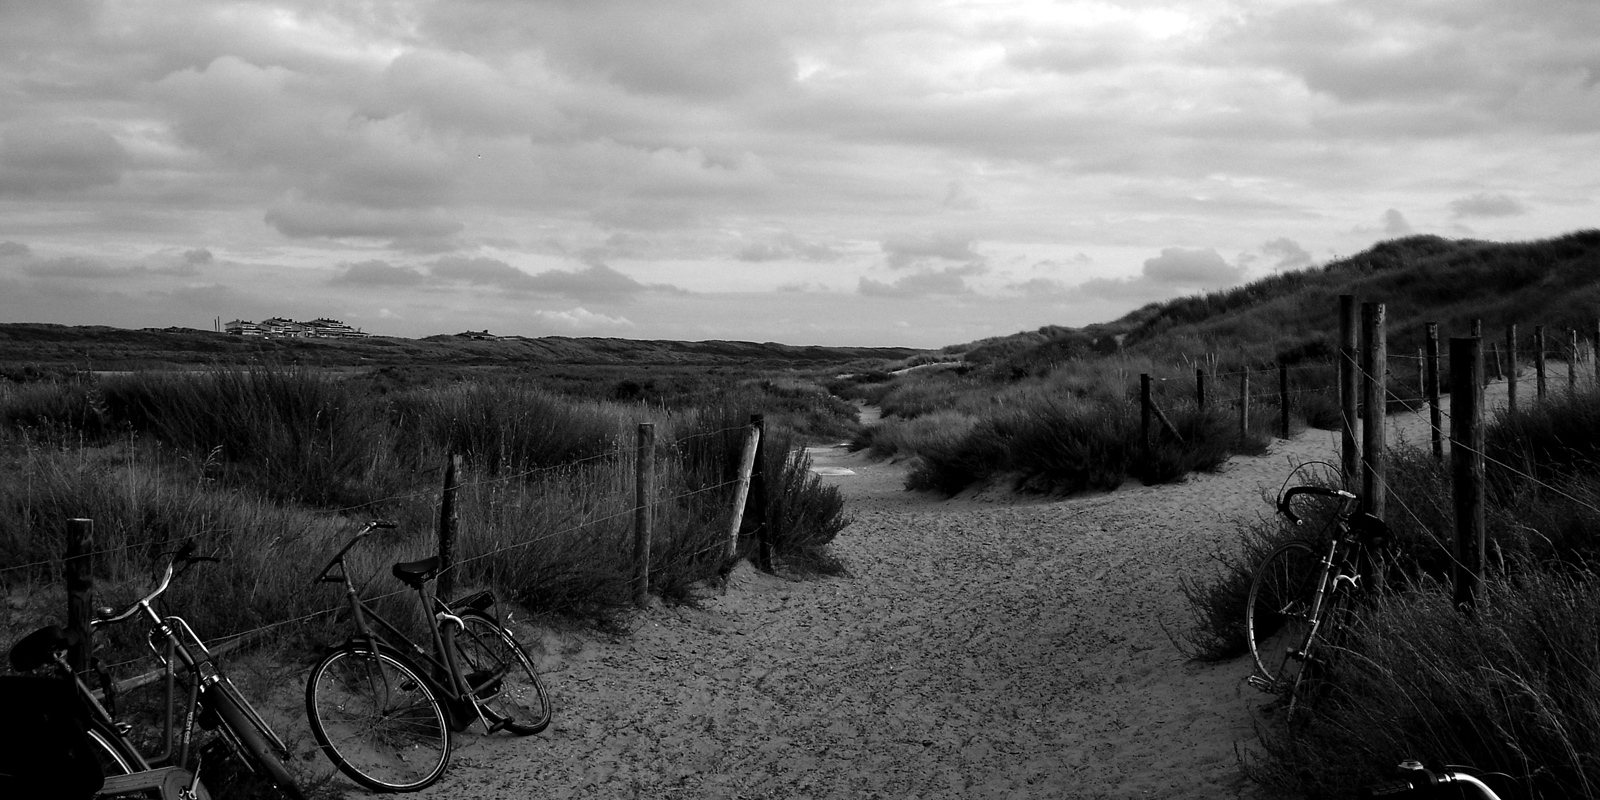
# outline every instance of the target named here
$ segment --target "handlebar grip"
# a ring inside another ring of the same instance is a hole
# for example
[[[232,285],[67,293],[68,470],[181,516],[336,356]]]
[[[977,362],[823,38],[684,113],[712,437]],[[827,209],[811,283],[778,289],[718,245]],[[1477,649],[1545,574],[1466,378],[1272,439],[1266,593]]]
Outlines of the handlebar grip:
[[[1316,486],[1296,486],[1286,491],[1280,499],[1277,505],[1278,512],[1284,516],[1293,524],[1297,526],[1303,523],[1301,518],[1294,514],[1291,505],[1294,497],[1301,494],[1311,494],[1317,496],[1354,499],[1354,495],[1345,491]]]
[[[397,523],[389,520],[375,520],[377,519],[371,521],[371,527],[383,529],[392,529],[397,527]]]
[[[1369,785],[1362,787],[1358,793],[1358,797],[1367,800],[1374,798],[1398,798],[1410,795],[1419,788],[1411,781],[1403,779],[1394,779]]]

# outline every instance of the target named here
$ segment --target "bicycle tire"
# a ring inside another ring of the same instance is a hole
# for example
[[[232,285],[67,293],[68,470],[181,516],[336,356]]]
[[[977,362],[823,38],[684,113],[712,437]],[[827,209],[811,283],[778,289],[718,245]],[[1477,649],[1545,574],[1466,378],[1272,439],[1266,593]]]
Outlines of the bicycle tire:
[[[204,703],[215,712],[234,739],[248,765],[262,774],[291,800],[305,800],[305,797],[282,759],[287,753],[279,753],[261,727],[262,723],[229,693],[238,691],[224,681],[206,687],[202,695]]]
[[[492,618],[480,613],[466,613],[461,616],[464,627],[454,635],[459,666],[474,689],[475,700],[501,719],[491,724],[518,735],[529,735],[541,732],[548,726],[552,713],[549,695],[530,658],[512,634]]]
[[[1351,612],[1352,599],[1348,591],[1336,584],[1330,586],[1321,616],[1322,621],[1311,639],[1306,642],[1305,649],[1312,654],[1297,673],[1289,690],[1289,699],[1286,709],[1286,721],[1291,724],[1304,717],[1306,711],[1314,702],[1313,698],[1321,694],[1328,672],[1332,667],[1343,639],[1348,616]]]
[[[1245,615],[1245,630],[1251,653],[1258,671],[1277,692],[1291,689],[1298,676],[1304,660],[1296,654],[1303,650],[1311,628],[1311,612],[1321,571],[1320,559],[1310,546],[1302,542],[1289,542],[1273,550],[1258,566],[1249,591]]]
[[[101,767],[102,774],[106,776],[131,774],[145,769],[141,759],[130,755],[125,744],[120,736],[104,730],[96,723],[91,723],[87,732]]]
[[[372,790],[402,792],[419,790],[437,781],[451,758],[451,743],[445,709],[418,668],[399,656],[365,647],[348,645],[331,651],[312,669],[306,689],[307,714],[312,732],[324,754],[343,774]]]

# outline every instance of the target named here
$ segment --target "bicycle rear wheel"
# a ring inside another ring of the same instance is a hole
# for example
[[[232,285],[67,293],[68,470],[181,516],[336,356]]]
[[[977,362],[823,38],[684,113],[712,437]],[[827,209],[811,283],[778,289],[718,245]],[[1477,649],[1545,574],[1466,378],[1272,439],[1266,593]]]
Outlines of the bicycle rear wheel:
[[[1301,542],[1290,542],[1275,549],[1262,561],[1256,572],[1249,592],[1245,616],[1245,627],[1250,649],[1258,671],[1271,691],[1280,692],[1293,688],[1304,662],[1302,655],[1311,627],[1311,613],[1321,572],[1320,560],[1309,545]]]
[[[481,706],[499,718],[490,720],[491,728],[502,728],[518,735],[536,734],[548,726],[551,716],[551,703],[547,692],[530,658],[512,635],[491,618],[477,613],[462,614],[463,628],[454,635],[459,665]]]
[[[414,791],[430,785],[440,777],[450,759],[451,745],[446,718],[440,702],[416,668],[396,656],[362,647],[346,646],[329,653],[313,669],[307,684],[306,701],[310,727],[323,752],[346,776],[376,791]]]
[[[216,713],[239,749],[241,758],[252,768],[263,775],[291,800],[304,800],[304,796],[283,761],[288,754],[279,750],[271,741],[276,738],[263,729],[264,725],[240,698],[233,696],[238,690],[225,680],[206,687],[203,702]]]
[[[104,730],[97,724],[92,723],[88,728],[87,732],[104,776],[125,775],[146,769],[136,754],[128,751],[120,736]]]

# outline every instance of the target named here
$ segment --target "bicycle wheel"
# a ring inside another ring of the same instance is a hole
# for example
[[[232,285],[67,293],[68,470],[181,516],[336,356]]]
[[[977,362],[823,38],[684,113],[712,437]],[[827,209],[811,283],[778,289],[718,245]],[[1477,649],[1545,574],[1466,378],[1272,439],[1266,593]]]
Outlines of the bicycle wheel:
[[[540,732],[548,726],[551,716],[551,705],[548,694],[530,658],[512,635],[491,618],[476,613],[462,614],[464,626],[454,637],[460,667],[481,706],[501,719],[490,719],[491,729],[503,728],[517,735],[527,735]]]
[[[361,647],[346,646],[329,653],[313,669],[307,684],[306,701],[310,727],[323,752],[346,776],[376,791],[416,791],[439,779],[450,757],[451,745],[446,719],[441,703],[413,666],[395,656]]]
[[[278,750],[258,719],[239,698],[233,697],[237,690],[224,680],[204,688],[202,702],[215,712],[239,749],[240,756],[251,768],[263,775],[285,795],[293,800],[306,800],[283,761],[287,754]]]
[[[139,771],[145,768],[138,760],[137,756],[126,751],[120,737],[101,729],[98,724],[91,723],[87,732],[104,776],[124,775]]]
[[[1306,712],[1326,690],[1331,672],[1344,641],[1351,614],[1352,598],[1348,591],[1336,583],[1329,588],[1320,617],[1321,621],[1303,646],[1308,655],[1289,688],[1289,700],[1286,710],[1286,720],[1291,723],[1304,719]]]
[[[1300,656],[1311,628],[1310,616],[1321,572],[1320,561],[1309,545],[1301,542],[1290,542],[1275,549],[1262,561],[1256,572],[1249,592],[1245,616],[1246,635],[1256,667],[1272,690],[1280,692],[1292,687],[1304,662]]]

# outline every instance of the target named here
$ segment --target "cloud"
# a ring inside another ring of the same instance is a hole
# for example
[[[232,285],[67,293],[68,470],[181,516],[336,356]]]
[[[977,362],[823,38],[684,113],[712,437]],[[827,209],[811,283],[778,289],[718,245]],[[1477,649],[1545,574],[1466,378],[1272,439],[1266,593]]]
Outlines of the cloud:
[[[965,282],[965,277],[984,271],[981,267],[975,268],[969,265],[935,270],[923,270],[903,276],[892,283],[881,282],[863,277],[859,279],[858,293],[866,296],[896,298],[915,298],[933,295],[958,295],[971,293]]]
[[[1215,249],[1164,248],[1160,256],[1144,261],[1142,273],[1144,279],[1154,284],[1192,288],[1210,288],[1232,284],[1244,279],[1243,268],[1229,265]]]
[[[8,240],[6,241],[0,241],[0,258],[25,258],[31,255],[31,249],[25,244]]]
[[[550,311],[540,310],[533,312],[533,316],[540,321],[578,330],[609,329],[622,329],[635,327],[634,323],[624,317],[614,317],[591,312],[581,307],[576,307],[568,311]]]
[[[78,256],[64,256],[31,263],[24,268],[23,272],[31,276],[53,278],[102,279],[126,276],[146,271],[142,268],[114,267],[94,260]]]
[[[1385,211],[1381,219],[1383,232],[1390,236],[1406,236],[1414,233],[1413,229],[1398,210],[1392,208]]]
[[[38,122],[19,122],[8,126],[0,136],[0,195],[25,195],[72,192],[118,183],[130,159],[124,147],[94,123]]]
[[[419,284],[425,280],[425,276],[413,268],[394,266],[380,259],[348,264],[345,271],[328,282],[333,285],[378,286],[406,286]]]
[[[1450,205],[1452,216],[1459,218],[1468,217],[1504,217],[1525,214],[1528,210],[1518,200],[1505,194],[1480,193],[1475,195],[1451,201]]]
[[[894,269],[901,269],[920,264],[941,261],[982,262],[983,257],[974,250],[972,240],[951,234],[935,233],[892,237],[883,241],[881,246],[889,266]]]
[[[205,265],[213,263],[214,259],[213,253],[209,250],[205,248],[197,248],[183,252],[183,259],[184,263],[195,266]]]
[[[805,241],[791,233],[784,233],[767,241],[749,243],[740,248],[735,257],[741,261],[754,262],[776,261],[780,260],[831,261],[838,257],[838,253],[826,246]]]
[[[454,256],[439,259],[430,266],[435,277],[478,285],[497,287],[508,291],[553,294],[591,302],[624,301],[649,291],[683,293],[682,289],[663,284],[646,285],[604,264],[594,263],[578,271],[549,270],[535,274],[530,274],[497,259],[482,257],[470,258]]]
[[[298,239],[321,238],[362,238],[409,239],[446,237],[460,232],[464,226],[440,210],[366,208],[343,205],[291,201],[268,209],[263,220],[285,236]]]
[[[1294,240],[1287,238],[1280,238],[1267,242],[1261,246],[1262,252],[1269,258],[1275,260],[1273,268],[1279,271],[1299,269],[1313,265],[1312,256]]]

